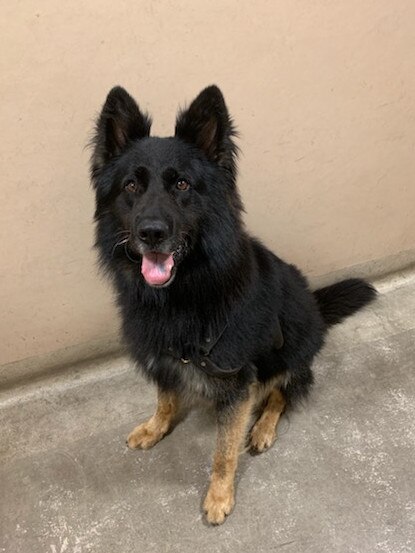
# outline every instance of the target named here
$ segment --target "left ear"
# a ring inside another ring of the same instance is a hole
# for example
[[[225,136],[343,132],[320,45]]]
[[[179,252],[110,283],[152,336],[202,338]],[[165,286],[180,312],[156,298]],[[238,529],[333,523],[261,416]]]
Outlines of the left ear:
[[[229,114],[222,94],[219,88],[213,85],[204,89],[191,104],[189,108],[179,113],[176,120],[175,136],[198,147],[204,152],[208,159],[215,162],[229,172],[233,179],[236,175],[236,162],[237,148],[232,139],[236,134],[236,132]]]
[[[91,159],[91,172],[93,180],[98,175],[103,167],[114,157],[122,153],[128,146],[133,141],[149,136],[151,124],[151,119],[147,114],[142,112],[134,99],[121,86],[116,86],[110,90],[96,124],[95,135],[91,143],[93,146],[93,151]]]

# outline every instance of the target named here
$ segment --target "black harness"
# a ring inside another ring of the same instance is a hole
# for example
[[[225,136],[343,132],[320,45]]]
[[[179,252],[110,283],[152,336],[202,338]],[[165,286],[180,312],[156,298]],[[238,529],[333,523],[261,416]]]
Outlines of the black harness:
[[[209,335],[204,339],[200,347],[198,356],[191,359],[176,351],[173,347],[169,347],[166,355],[170,356],[184,364],[190,363],[204,372],[209,376],[223,378],[234,376],[242,369],[242,366],[234,368],[224,368],[220,367],[210,359],[210,355],[215,347],[219,342],[228,326],[228,324],[226,324],[217,337],[213,340]],[[279,319],[277,319],[276,337],[275,338],[274,345],[275,349],[281,349],[284,344],[284,339]]]

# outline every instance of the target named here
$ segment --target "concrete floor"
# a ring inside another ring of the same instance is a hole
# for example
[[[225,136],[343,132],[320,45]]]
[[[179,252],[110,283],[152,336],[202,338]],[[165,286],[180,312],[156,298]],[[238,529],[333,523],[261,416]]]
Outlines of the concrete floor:
[[[155,395],[153,389],[136,376],[127,359],[120,356],[77,366],[60,374],[6,389],[0,394],[1,461],[0,476],[0,551],[11,553],[87,553],[236,552],[240,553],[285,551],[297,553],[370,552],[404,553],[415,552],[415,281],[409,277],[381,284],[382,297],[376,304],[333,330],[327,345],[315,365],[317,382],[309,404],[281,420],[278,443],[268,452],[258,457],[241,455],[236,510],[222,527],[209,527],[202,522],[201,501],[206,490],[214,438],[214,422],[211,414],[197,409],[169,436],[150,452],[128,451],[124,438],[136,423],[152,413]]]

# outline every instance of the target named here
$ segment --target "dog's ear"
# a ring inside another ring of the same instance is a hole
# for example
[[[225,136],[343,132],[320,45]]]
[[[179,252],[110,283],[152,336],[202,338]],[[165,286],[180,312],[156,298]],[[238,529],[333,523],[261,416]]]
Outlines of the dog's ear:
[[[202,150],[209,159],[216,162],[230,174],[233,179],[236,175],[236,162],[237,148],[232,138],[237,135],[232,121],[229,115],[223,96],[219,88],[213,85],[204,89],[191,104],[188,109],[179,112],[176,122],[175,135],[185,141],[195,145]]]
[[[130,96],[124,88],[117,86],[112,88],[108,95],[96,124],[95,135],[92,141],[93,147],[93,152],[91,160],[91,169],[93,177],[97,175],[105,164],[113,157],[121,153],[131,141],[146,137],[150,134],[151,119],[146,113],[142,113],[134,99]]]

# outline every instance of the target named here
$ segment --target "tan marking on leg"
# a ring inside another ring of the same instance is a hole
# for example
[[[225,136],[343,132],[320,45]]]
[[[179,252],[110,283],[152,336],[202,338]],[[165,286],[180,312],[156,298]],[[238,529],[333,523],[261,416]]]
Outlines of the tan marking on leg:
[[[268,449],[274,442],[276,438],[276,429],[279,419],[285,408],[285,401],[280,390],[276,389],[273,389],[268,396],[267,402],[260,417],[251,430],[250,441],[251,450],[260,453]]]
[[[136,427],[129,435],[127,441],[129,448],[135,448],[148,449],[152,447],[164,437],[166,433],[170,430],[178,414],[179,408],[179,400],[176,394],[171,392],[164,392],[158,389],[158,400],[156,412],[150,419]]]
[[[253,404],[252,396],[251,396],[236,406],[229,414],[225,420],[219,423],[217,439],[217,444],[213,462],[213,468],[211,476],[211,482],[204,503],[204,510],[206,514],[207,521],[212,524],[220,524],[224,522],[226,516],[230,514],[234,506],[234,480],[237,467],[239,453],[244,442]]]

